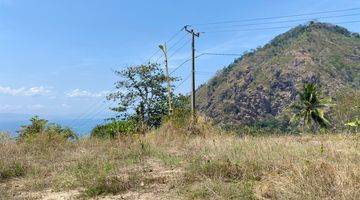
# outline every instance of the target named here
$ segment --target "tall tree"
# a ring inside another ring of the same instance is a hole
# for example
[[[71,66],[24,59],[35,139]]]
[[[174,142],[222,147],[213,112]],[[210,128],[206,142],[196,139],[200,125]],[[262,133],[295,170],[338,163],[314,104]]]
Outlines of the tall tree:
[[[164,115],[168,114],[168,106],[166,94],[166,87],[165,85],[167,78],[158,64],[149,63],[145,65],[133,66],[120,71],[115,71],[116,75],[120,76],[120,80],[115,83],[117,91],[107,96],[107,100],[118,102],[117,106],[110,109],[118,113],[117,118],[126,119],[131,118],[141,123],[139,125],[150,127],[155,127],[159,126]],[[170,79],[174,81],[174,78]]]
[[[330,124],[329,120],[325,116],[325,109],[331,106],[329,99],[320,99],[320,92],[315,84],[309,83],[311,84],[305,84],[303,90],[299,95],[299,99],[293,106],[295,114],[292,120],[298,122],[301,120],[305,126],[314,128],[317,126],[324,128],[328,127]]]

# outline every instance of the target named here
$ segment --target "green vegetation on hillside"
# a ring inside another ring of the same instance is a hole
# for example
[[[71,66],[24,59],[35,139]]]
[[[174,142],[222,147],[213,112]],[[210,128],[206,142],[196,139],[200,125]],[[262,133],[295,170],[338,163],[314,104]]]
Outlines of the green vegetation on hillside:
[[[350,115],[349,111],[340,108],[343,103],[355,106],[359,101],[355,98],[344,99],[344,96],[360,95],[360,39],[359,34],[353,33],[339,26],[323,23],[312,22],[306,25],[301,25],[275,38],[262,48],[246,54],[224,69],[210,80],[199,88],[197,97],[198,107],[204,114],[214,119],[215,122],[228,126],[236,126],[241,125],[255,128],[259,122],[273,121],[291,118],[291,106],[298,98],[299,92],[307,82],[318,85],[325,97],[331,97],[335,106],[330,111],[332,123],[331,128],[338,130],[348,130],[343,121],[346,117],[340,117],[338,109],[344,110]]]

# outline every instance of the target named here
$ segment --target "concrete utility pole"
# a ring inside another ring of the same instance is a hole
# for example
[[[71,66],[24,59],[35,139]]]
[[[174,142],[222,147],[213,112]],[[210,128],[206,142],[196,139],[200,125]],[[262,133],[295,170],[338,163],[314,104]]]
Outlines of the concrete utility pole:
[[[164,60],[165,65],[165,69],[167,85],[168,95],[169,112],[169,115],[173,114],[172,113],[172,101],[171,90],[171,86],[169,74],[168,65],[167,48],[166,42],[164,45],[159,45],[159,47],[162,51],[164,54],[165,62]]]
[[[184,27],[184,30],[191,34],[192,38],[192,89],[191,102],[192,114],[193,122],[196,123],[196,110],[195,93],[195,89],[196,91],[195,84],[196,84],[195,79],[195,38],[200,36],[200,34],[199,32],[195,32],[195,30],[193,29],[190,30],[188,25]]]

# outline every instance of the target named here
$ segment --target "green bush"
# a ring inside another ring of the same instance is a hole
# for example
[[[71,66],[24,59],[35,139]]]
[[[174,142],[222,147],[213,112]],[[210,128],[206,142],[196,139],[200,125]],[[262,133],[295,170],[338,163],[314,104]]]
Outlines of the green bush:
[[[22,126],[18,137],[19,140],[30,140],[40,135],[48,135],[50,139],[53,136],[61,136],[63,139],[68,140],[73,140],[78,138],[78,137],[70,128],[59,126],[61,125],[55,124],[49,124],[47,120],[43,119],[41,119],[37,116],[30,118],[30,120],[31,124],[29,125]]]
[[[121,135],[127,135],[132,134],[136,132],[137,125],[136,124],[133,120],[122,120],[120,121],[113,121],[107,124],[99,125],[94,128],[91,133],[91,137],[94,137],[108,139],[114,138]]]

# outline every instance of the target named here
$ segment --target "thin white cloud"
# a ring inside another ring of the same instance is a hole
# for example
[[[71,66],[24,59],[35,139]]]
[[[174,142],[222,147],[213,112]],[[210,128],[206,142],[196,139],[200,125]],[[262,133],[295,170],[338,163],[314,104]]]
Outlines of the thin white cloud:
[[[45,108],[45,106],[41,104],[27,105],[17,105],[3,104],[1,105],[0,106],[0,113],[10,113],[17,112],[32,111],[36,111],[41,110]]]
[[[21,110],[23,107],[22,105],[11,105],[5,104],[7,105],[0,105],[0,112],[13,112]]]
[[[30,88],[23,93],[27,96],[43,95],[49,94],[51,91],[42,86],[38,87],[34,87]]]
[[[71,106],[65,103],[64,103],[60,105],[62,106],[60,107],[65,108],[70,108]]]
[[[40,104],[34,104],[36,105],[31,105],[27,106],[28,109],[33,110],[39,110],[45,108],[45,106]]]
[[[51,90],[44,87],[43,86],[27,88],[25,87],[18,88],[14,88],[5,86],[0,86],[0,94],[2,94],[14,96],[40,96],[49,94],[51,91]]]
[[[105,97],[108,93],[108,91],[94,92],[87,91],[87,90],[76,89],[70,92],[66,93],[66,96],[73,98],[98,98]]]

